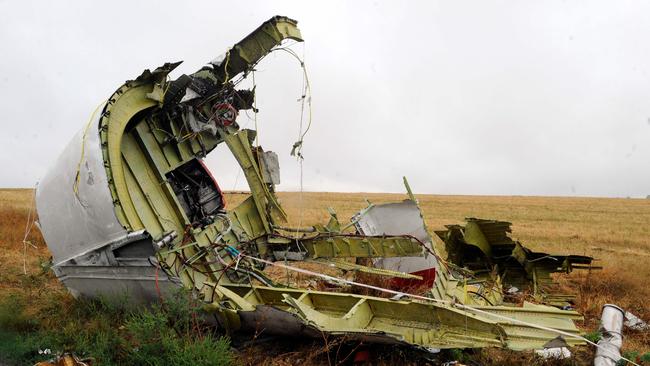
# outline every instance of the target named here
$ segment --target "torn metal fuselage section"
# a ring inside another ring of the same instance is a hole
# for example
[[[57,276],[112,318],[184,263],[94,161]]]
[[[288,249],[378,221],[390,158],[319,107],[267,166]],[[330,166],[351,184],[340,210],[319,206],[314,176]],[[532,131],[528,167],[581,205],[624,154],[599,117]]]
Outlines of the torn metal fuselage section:
[[[550,275],[554,273],[569,273],[575,269],[598,269],[602,267],[592,266],[593,258],[579,255],[555,255],[532,251],[510,237],[511,223],[502,221],[471,218],[467,218],[465,226],[457,225],[447,225],[445,231],[436,231],[437,236],[444,242],[448,261],[458,266],[469,269],[476,278],[486,279],[498,275],[504,285],[512,289],[511,293],[528,293],[537,301],[559,307],[571,307],[575,297],[570,294],[563,294]]]
[[[288,39],[302,41],[296,22],[286,17],[273,17],[199,72],[168,81],[168,75],[179,63],[165,65],[125,83],[101,105],[37,187],[36,198],[41,230],[53,256],[53,270],[74,296],[126,296],[133,301],[151,302],[179,285],[191,289],[228,331],[262,328],[269,332],[320,336],[322,332],[375,342],[400,343],[428,349],[485,347],[492,346],[525,349],[539,348],[557,334],[517,323],[539,324],[571,334],[579,334],[572,320],[581,317],[575,312],[527,303],[519,307],[504,305],[500,280],[476,279],[468,271],[440,260],[412,193],[404,203],[364,210],[347,225],[341,225],[333,211],[329,224],[303,228],[288,228],[286,215],[275,195],[275,185],[279,183],[277,156],[254,145],[256,131],[239,128],[236,118],[240,111],[253,108],[255,91],[236,88],[258,62]],[[417,297],[400,292],[396,299],[282,286],[271,279],[263,270],[266,265],[305,260],[374,275],[428,281],[429,293]],[[239,163],[251,193],[240,205],[228,209],[219,186],[201,160],[219,144],[225,144]],[[374,267],[356,263],[357,259],[374,262]],[[581,343],[575,339],[566,340],[572,344]]]

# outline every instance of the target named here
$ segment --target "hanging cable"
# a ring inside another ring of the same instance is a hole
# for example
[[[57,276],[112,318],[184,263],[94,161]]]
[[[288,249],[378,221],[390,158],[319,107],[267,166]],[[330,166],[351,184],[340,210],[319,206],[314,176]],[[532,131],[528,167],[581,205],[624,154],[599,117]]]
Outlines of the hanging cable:
[[[300,130],[298,139],[294,144],[290,155],[295,156],[299,159],[303,159],[302,148],[305,136],[310,129],[312,124],[311,87],[306,66],[304,60],[304,48],[303,51],[303,59],[292,49],[287,47],[279,47],[272,50],[272,51],[283,51],[289,54],[299,62],[303,73],[303,85],[302,94],[300,99],[301,103],[301,107]],[[306,128],[302,130],[303,125],[304,107],[305,100],[307,102],[308,108],[308,122]]]
[[[298,56],[293,49],[286,47],[277,48],[276,50],[280,50],[288,53],[299,61],[302,71],[302,79],[301,96],[298,100],[301,102],[298,139],[293,145],[291,152],[291,156],[295,156],[299,165],[299,216],[298,227],[302,227],[303,222],[304,204],[303,200],[304,186],[304,158],[302,151],[304,138],[311,126],[312,120],[311,89],[304,59],[304,43],[303,45],[303,57]],[[303,130],[305,107],[305,101],[307,101],[309,115],[307,127]],[[297,237],[294,241],[299,248],[301,244]],[[287,265],[287,251],[285,251],[285,265]],[[289,271],[287,271],[287,277],[289,277]]]
[[[26,276],[27,274],[26,264],[27,258],[27,245],[29,245],[36,249],[37,248],[34,244],[27,240],[30,233],[33,227],[36,217],[35,208],[34,210],[35,202],[35,198],[36,190],[38,187],[38,181],[34,187],[34,191],[32,195],[32,199],[29,208],[25,230],[24,237],[22,241],[23,245],[23,271]],[[34,213],[32,216],[32,211]]]
[[[73,191],[75,196],[81,205],[85,207],[85,204],[81,200],[79,196],[79,192],[78,190],[80,178],[80,174],[81,166],[83,162],[85,153],[85,144],[88,131],[93,121],[95,116],[99,110],[107,101],[102,101],[95,109],[91,115],[87,123],[83,133],[82,138],[81,152],[79,161],[77,165],[76,172],[73,185]]]
[[[224,68],[225,76],[223,83],[221,84],[224,85],[229,81],[228,69],[230,57],[230,50],[228,50],[226,56],[225,64]]]

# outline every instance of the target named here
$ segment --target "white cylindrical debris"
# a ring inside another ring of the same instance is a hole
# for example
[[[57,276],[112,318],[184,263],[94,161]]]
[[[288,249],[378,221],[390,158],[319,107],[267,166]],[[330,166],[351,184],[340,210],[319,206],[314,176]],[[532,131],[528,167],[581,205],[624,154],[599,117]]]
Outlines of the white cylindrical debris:
[[[594,361],[594,366],[615,366],[621,357],[620,353],[620,349],[622,345],[622,331],[625,311],[613,304],[604,304],[602,312],[600,329],[602,336],[598,343],[598,347]]]

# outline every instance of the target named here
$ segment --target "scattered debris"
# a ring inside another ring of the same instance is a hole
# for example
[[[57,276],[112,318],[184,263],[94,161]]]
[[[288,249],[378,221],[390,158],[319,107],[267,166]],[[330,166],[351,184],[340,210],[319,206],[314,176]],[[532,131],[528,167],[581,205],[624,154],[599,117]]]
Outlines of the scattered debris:
[[[613,304],[605,304],[602,311],[600,329],[602,336],[598,343],[598,347],[596,351],[596,355],[594,361],[594,366],[615,366],[621,358],[620,350],[622,346],[622,333],[625,311]]]
[[[557,359],[563,359],[570,358],[571,354],[570,350],[566,347],[560,347],[556,348],[545,348],[540,350],[536,350],[535,353],[545,359],[550,359],[548,358]]]
[[[329,223],[305,227],[287,227],[287,216],[274,193],[280,177],[277,155],[254,145],[257,132],[239,127],[235,119],[241,110],[254,109],[255,90],[236,89],[264,56],[276,50],[288,50],[280,44],[287,39],[302,42],[296,21],[278,16],[268,21],[201,70],[169,82],[167,76],[180,63],[169,63],[125,83],[93,114],[85,127],[75,136],[38,187],[36,197],[40,228],[54,258],[53,271],[74,296],[127,296],[132,302],[152,302],[168,295],[173,287],[184,286],[192,290],[226,332],[263,330],[275,334],[321,338],[324,333],[370,343],[403,344],[429,352],[455,348],[501,347],[516,350],[538,350],[561,333],[568,347],[585,343],[573,321],[582,318],[577,312],[548,305],[565,304],[567,298],[545,291],[551,273],[591,267],[591,257],[550,255],[533,252],[508,237],[510,223],[469,218],[465,227],[453,225],[435,233],[446,242],[448,255],[445,259],[435,246],[417,201],[405,179],[408,198],[401,202],[369,206],[345,224],[331,210]],[[219,145],[226,145],[241,167],[250,189],[250,195],[238,206],[227,210],[223,193],[201,159]],[[271,266],[322,279],[340,288],[338,292],[317,291],[307,287],[292,287],[274,282],[263,270]],[[291,263],[307,261],[333,266],[353,273],[394,278],[391,286],[379,286],[301,268]],[[504,284],[509,284],[509,294],[532,290],[536,304],[525,300],[520,307],[504,300]],[[348,287],[364,287],[391,298],[343,292]],[[416,284],[423,292],[411,291]]]
[[[89,358],[82,359],[73,354],[69,353],[65,353],[61,355],[47,361],[37,363],[33,366],[91,366],[93,363],[93,359]],[[42,354],[48,354],[47,352]]]
[[[511,286],[506,292],[509,294],[516,294],[520,292],[520,291],[517,287]]]
[[[553,358],[554,359],[565,359],[571,357],[571,353],[568,344],[560,335],[545,344],[543,349],[537,350],[536,349],[535,353],[545,359]]]
[[[649,324],[630,312],[625,312],[625,320],[624,325],[629,328],[635,330],[642,331],[646,331],[650,330],[650,324]]]
[[[566,256],[535,252],[525,247],[519,242],[514,240],[507,234],[511,232],[511,223],[502,221],[480,219],[476,218],[466,218],[466,226],[454,225],[447,225],[447,230],[435,232],[445,244],[448,261],[456,265],[471,270],[477,278],[486,280],[498,278],[504,285],[509,286],[508,294],[517,294],[520,290],[531,294],[536,301],[567,309],[574,300],[575,296],[554,292],[556,286],[551,277],[552,273],[560,272],[569,273],[575,269],[585,269],[592,270],[601,268],[592,265],[593,258],[585,256],[573,255]]]

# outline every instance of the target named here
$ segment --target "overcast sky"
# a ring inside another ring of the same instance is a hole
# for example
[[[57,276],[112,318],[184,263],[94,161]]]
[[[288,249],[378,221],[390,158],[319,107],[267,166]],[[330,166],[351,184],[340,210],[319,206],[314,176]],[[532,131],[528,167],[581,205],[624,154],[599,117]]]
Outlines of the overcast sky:
[[[31,187],[39,180],[77,130],[82,129],[93,109],[124,81],[168,61],[185,61],[171,76],[194,72],[276,13],[296,19],[306,42],[292,47],[305,58],[313,91],[313,125],[304,142],[304,188],[313,191],[403,192],[401,176],[407,176],[415,192],[449,194],[558,195],[644,197],[650,193],[650,3],[618,1],[392,1],[310,2],[126,1],[0,1],[0,187]],[[275,52],[263,61],[256,72],[260,143],[279,154],[282,172],[281,190],[299,189],[299,164],[288,154],[298,135],[302,76],[298,63],[287,54]],[[246,187],[225,150],[219,147],[206,161],[224,190]],[[241,114],[239,124],[253,128],[253,123]]]

